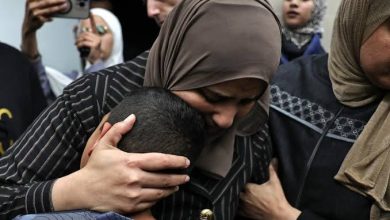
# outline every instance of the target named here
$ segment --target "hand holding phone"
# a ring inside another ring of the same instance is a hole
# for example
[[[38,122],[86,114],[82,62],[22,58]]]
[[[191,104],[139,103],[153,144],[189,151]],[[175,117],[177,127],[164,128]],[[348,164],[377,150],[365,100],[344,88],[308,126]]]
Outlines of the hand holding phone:
[[[88,20],[84,20],[85,22],[89,22],[89,25],[85,26],[83,26],[81,22],[75,31],[75,33],[76,45],[79,51],[80,55],[80,57],[86,59],[92,63],[93,63],[98,59],[100,58],[100,49],[101,39],[98,33],[98,32],[94,18],[93,14],[89,14],[89,18]]]
[[[90,5],[90,1],[88,0],[67,0],[67,8],[61,12],[59,13],[54,14],[53,17],[68,18],[75,18],[84,19],[88,17],[89,15]]]

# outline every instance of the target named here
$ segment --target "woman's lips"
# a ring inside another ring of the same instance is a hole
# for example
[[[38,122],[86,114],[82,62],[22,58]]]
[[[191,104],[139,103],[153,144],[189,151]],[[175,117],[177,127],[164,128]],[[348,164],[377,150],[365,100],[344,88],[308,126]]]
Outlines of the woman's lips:
[[[295,11],[288,11],[287,14],[288,17],[294,17],[299,16],[299,13]]]

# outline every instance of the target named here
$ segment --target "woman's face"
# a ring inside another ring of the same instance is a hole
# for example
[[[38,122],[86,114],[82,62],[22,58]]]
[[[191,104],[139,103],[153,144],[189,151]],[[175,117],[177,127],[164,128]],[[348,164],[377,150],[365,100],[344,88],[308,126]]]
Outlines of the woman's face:
[[[247,114],[251,110],[255,103],[265,91],[267,84],[262,80],[250,78],[241,79],[233,80],[205,87],[193,90],[181,91],[173,91],[173,93],[180,97],[191,106],[197,109],[203,113],[205,117],[207,126],[207,131],[208,135],[216,136],[218,137],[223,135],[226,131],[226,130],[232,126],[234,120]]]
[[[312,13],[314,9],[314,0],[284,0],[282,9],[284,22],[287,27],[292,28],[292,29],[301,27],[305,25],[311,19]]]
[[[95,36],[100,38],[100,46],[101,58],[104,60],[108,58],[111,54],[113,46],[113,34],[105,20],[99,16],[95,15],[93,15],[96,26],[96,29],[98,33],[95,34]],[[90,33],[91,29],[91,21],[90,19],[86,19],[81,21],[80,22],[80,26],[82,30],[88,30]]]
[[[152,18],[156,21],[159,26],[161,26],[163,22],[164,22],[168,15],[174,7],[182,1],[183,0],[147,0],[147,11],[148,17]]]
[[[390,17],[384,23],[377,28],[374,32],[363,44],[360,49],[360,64],[362,68],[366,75],[373,84],[383,89],[390,90]]]

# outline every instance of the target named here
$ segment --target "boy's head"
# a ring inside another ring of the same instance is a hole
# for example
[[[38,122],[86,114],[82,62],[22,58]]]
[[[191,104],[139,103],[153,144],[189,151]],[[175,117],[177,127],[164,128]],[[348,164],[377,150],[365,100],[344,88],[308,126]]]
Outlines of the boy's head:
[[[135,124],[128,134],[123,136],[117,147],[124,151],[134,153],[159,152],[184,156],[191,160],[195,160],[200,153],[204,145],[205,127],[205,123],[201,114],[195,109],[191,107],[181,99],[166,89],[160,88],[152,88],[143,88],[133,91],[124,98],[110,113],[107,120],[111,125],[123,120],[131,114],[135,114],[136,118]],[[96,139],[100,134],[102,125],[106,119],[104,117],[101,124],[96,130],[88,142],[87,148],[91,148],[91,143],[95,143]],[[81,165],[85,164],[86,156],[84,151]]]

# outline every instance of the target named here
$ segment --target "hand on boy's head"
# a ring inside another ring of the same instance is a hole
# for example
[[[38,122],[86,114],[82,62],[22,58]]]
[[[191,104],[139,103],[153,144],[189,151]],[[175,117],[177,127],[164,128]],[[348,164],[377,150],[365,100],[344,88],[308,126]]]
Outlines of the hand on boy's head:
[[[158,153],[145,153],[141,154],[131,153],[127,153],[116,148],[116,147],[122,136],[131,129],[135,121],[134,114],[123,121],[117,123],[109,127],[109,129],[97,143],[88,161],[83,168],[78,171],[78,175],[72,176],[77,179],[68,182],[84,183],[78,186],[80,191],[88,198],[83,207],[93,210],[100,211],[115,211],[119,213],[132,213],[142,211],[148,209],[160,200],[170,195],[178,190],[178,186],[189,181],[189,176],[172,174],[158,173],[159,170],[174,169],[181,169],[189,167],[189,161],[185,157]],[[102,134],[105,129],[103,125]],[[126,193],[117,193],[119,192],[128,192]]]
[[[80,164],[80,168],[84,167],[86,164],[93,151],[100,141],[113,126],[107,122],[108,116],[109,118],[110,113],[109,113],[105,115],[104,115],[101,121],[97,127],[88,140],[83,152]],[[112,142],[106,145],[109,146],[117,147],[117,143],[119,142],[122,135],[130,131],[134,124],[136,119],[134,115],[131,115],[123,121],[115,124],[115,131],[111,132],[112,134],[116,134],[116,132],[121,132],[118,134],[120,134],[119,141],[117,135],[116,137],[115,135],[115,140],[111,141]]]

